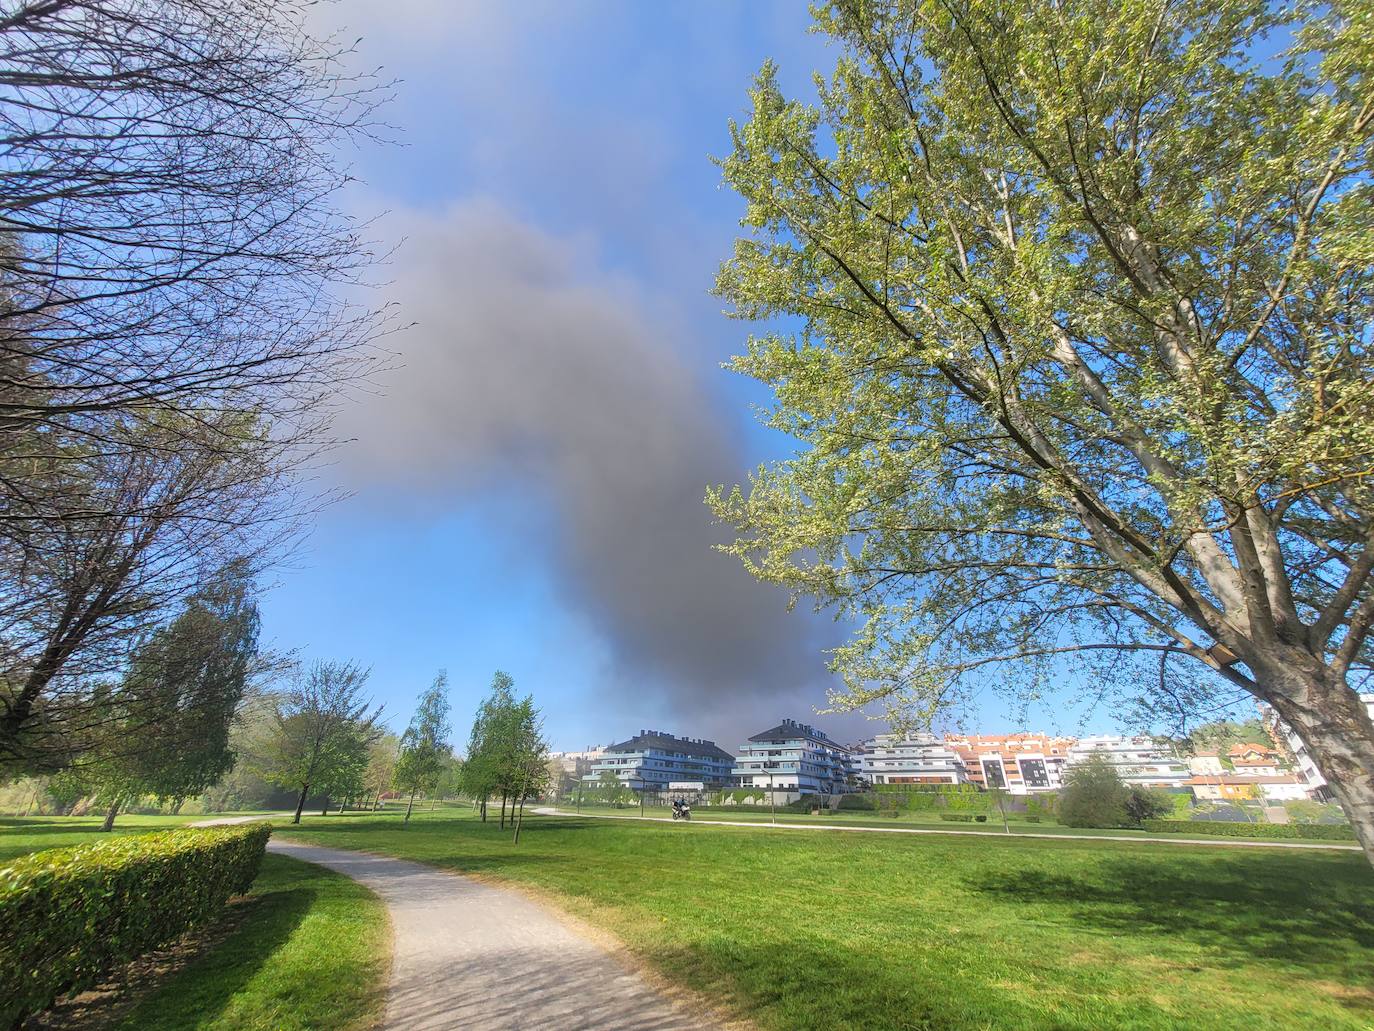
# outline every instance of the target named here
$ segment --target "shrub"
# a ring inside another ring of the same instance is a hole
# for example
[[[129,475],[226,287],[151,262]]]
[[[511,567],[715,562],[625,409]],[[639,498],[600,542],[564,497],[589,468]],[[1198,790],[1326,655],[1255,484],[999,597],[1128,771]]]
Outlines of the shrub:
[[[1230,837],[1269,839],[1294,839],[1352,841],[1356,840],[1353,830],[1348,824],[1259,824],[1210,821],[1158,820],[1151,819],[1143,822],[1144,829],[1151,832],[1182,833],[1197,836]]]
[[[879,801],[876,796],[869,794],[846,794],[841,797],[839,803],[839,809],[846,810],[876,811],[879,807]]]
[[[969,813],[955,813],[945,812],[940,814],[940,819],[944,821],[957,822],[972,822],[974,818],[973,814]]]
[[[1130,821],[1126,805],[1130,795],[1116,771],[1103,756],[1094,752],[1082,763],[1069,769],[1064,776],[1064,787],[1059,793],[1057,817],[1061,824],[1072,827],[1101,828],[1119,827]]]
[[[1154,791],[1136,786],[1130,788],[1124,803],[1125,812],[1130,823],[1139,826],[1144,821],[1164,817],[1175,810],[1172,797],[1162,792]]]
[[[34,853],[0,869],[0,1027],[47,1007],[61,995],[89,987],[117,965],[167,943],[220,913],[229,897],[244,893],[256,876],[270,831],[269,825],[260,823],[234,827],[162,832]]]

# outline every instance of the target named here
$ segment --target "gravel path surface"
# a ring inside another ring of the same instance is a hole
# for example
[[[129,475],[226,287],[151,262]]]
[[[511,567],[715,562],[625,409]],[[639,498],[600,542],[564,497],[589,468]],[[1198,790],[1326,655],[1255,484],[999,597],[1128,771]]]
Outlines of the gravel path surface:
[[[603,947],[577,933],[547,909],[517,893],[420,864],[366,853],[311,846],[275,839],[268,845],[272,851],[318,864],[352,877],[379,895],[389,909],[394,939],[393,964],[383,1027],[397,1031],[416,1029],[519,1029],[609,1031],[705,1031],[716,1027],[665,999]]]

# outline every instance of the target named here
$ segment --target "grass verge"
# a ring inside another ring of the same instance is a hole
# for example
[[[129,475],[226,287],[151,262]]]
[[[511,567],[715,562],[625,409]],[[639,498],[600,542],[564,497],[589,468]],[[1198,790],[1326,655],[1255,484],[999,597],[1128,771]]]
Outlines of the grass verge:
[[[508,834],[457,811],[418,814],[404,830],[395,815],[330,817],[284,831],[294,838],[331,846],[373,850],[547,890],[575,914],[613,932],[640,959],[671,980],[718,998],[733,1011],[769,1028],[1036,1029],[1345,1029],[1364,1031],[1374,1023],[1374,991],[1367,976],[1374,943],[1374,877],[1360,854],[1261,851],[1066,840],[819,834],[778,835],[741,828],[528,817],[520,846],[512,846]]]

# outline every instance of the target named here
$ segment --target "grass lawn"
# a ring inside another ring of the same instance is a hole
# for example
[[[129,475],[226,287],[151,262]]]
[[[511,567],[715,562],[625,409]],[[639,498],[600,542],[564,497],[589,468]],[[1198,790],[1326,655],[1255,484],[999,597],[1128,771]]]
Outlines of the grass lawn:
[[[228,920],[234,929],[176,971],[156,979],[114,1025],[122,1031],[169,1031],[188,1028],[246,1031],[294,1031],[298,1029],[360,1029],[372,1026],[382,1007],[390,952],[390,933],[384,906],[371,892],[342,875],[291,858],[268,854],[247,901],[235,905]],[[31,851],[109,838],[98,830],[100,817],[0,820],[0,862]],[[208,817],[136,817],[120,818],[114,833],[139,833],[176,826]]]
[[[1038,1029],[1367,1029],[1374,1025],[1374,874],[1360,854],[978,837],[770,833],[741,828],[530,817],[518,848],[491,821],[484,826],[462,811],[419,813],[404,830],[396,814],[317,817],[282,833],[319,844],[385,852],[551,891],[571,911],[607,928],[666,976],[707,993],[768,1028]]]
[[[1067,836],[1099,836],[1137,838],[1148,836],[1143,830],[1121,829],[1076,828],[1059,825],[1052,820],[1036,823],[1027,822],[1020,814],[1010,815],[1005,829],[999,814],[989,815],[986,822],[946,821],[931,813],[900,813],[897,817],[864,810],[827,810],[817,815],[783,812],[776,813],[776,823],[871,826],[911,828],[1003,834],[1047,834]],[[771,823],[775,817],[768,807],[750,805],[694,806],[691,815],[692,822],[739,821]],[[638,817],[641,811],[637,805],[617,806],[584,802],[581,812],[588,815]],[[649,805],[643,809],[644,816],[671,817],[671,807]],[[578,811],[575,802],[557,804],[558,809],[571,814]]]
[[[268,854],[246,905],[252,907],[232,933],[145,995],[116,1027],[123,1031],[177,1031],[188,1028],[245,1031],[296,1031],[300,1029],[362,1029],[372,1027],[384,1003],[385,974],[389,966],[390,935],[384,907],[376,895],[347,877],[292,858]]]

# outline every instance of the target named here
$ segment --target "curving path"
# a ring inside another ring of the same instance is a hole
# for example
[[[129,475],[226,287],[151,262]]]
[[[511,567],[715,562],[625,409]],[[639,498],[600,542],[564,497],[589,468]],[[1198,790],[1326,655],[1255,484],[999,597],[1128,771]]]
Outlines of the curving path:
[[[458,1029],[484,1031],[527,1028],[545,1031],[622,1029],[626,1031],[705,1031],[717,1025],[692,1016],[668,1001],[603,948],[572,930],[549,910],[516,893],[421,864],[366,853],[326,848],[273,839],[268,849],[343,873],[374,891],[387,906],[393,928],[393,959],[383,1028],[408,1031],[415,1029]]]

